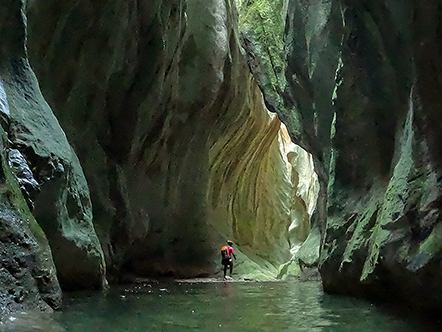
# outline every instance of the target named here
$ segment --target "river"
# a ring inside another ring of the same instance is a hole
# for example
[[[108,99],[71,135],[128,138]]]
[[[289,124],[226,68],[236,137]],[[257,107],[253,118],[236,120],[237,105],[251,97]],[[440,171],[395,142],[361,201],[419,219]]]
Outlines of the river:
[[[25,312],[13,318],[2,331],[26,332],[33,331],[59,331],[78,332],[101,331],[105,332],[154,331],[168,332],[201,331],[213,332],[218,331],[243,332],[271,331],[316,332],[353,332],[357,331],[370,332],[388,332],[429,331],[429,329],[403,316],[392,315],[383,309],[368,302],[352,298],[335,296],[324,294],[319,281],[263,282],[205,282],[195,283],[185,281],[181,282],[153,282],[127,287],[119,287],[103,292],[71,294],[64,299],[64,310],[50,314],[50,319],[41,320],[30,317]]]

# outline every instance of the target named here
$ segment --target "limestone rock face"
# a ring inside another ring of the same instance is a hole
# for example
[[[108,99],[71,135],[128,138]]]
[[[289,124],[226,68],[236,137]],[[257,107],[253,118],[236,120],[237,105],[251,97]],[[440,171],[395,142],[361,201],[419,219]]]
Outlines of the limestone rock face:
[[[3,145],[2,149],[3,173],[14,172],[14,176],[4,178],[5,188],[20,186],[21,191],[14,188],[15,201],[21,201],[25,204],[15,211],[17,203],[11,203],[11,199],[7,193],[10,189],[3,191],[1,197],[2,211],[7,217],[2,218],[2,225],[18,246],[22,241],[26,249],[19,254],[30,258],[20,259],[19,269],[24,271],[27,266],[34,278],[39,278],[49,285],[45,286],[54,289],[58,286],[52,259],[57,267],[58,278],[64,289],[74,289],[88,287],[101,287],[104,281],[104,263],[102,251],[92,224],[92,214],[88,188],[80,164],[56,118],[40,93],[37,80],[28,63],[25,43],[26,37],[25,7],[22,1],[3,1],[0,6],[1,18],[0,31],[2,47],[0,53],[0,104]],[[24,224],[30,224],[31,229],[38,232],[38,238],[34,240]],[[6,255],[5,262],[10,260],[15,250],[11,249]],[[52,249],[52,256],[46,242],[46,237]],[[45,273],[32,272],[32,269],[46,271]],[[56,296],[52,302],[56,303],[60,300]],[[35,219],[39,226],[35,225]]]
[[[0,30],[0,44],[7,48],[0,51],[0,198],[0,323],[3,324],[9,313],[19,310],[24,310],[37,306],[45,310],[50,310],[50,306],[57,309],[61,303],[61,294],[51,253],[46,236],[31,213],[20,187],[26,187],[29,191],[37,184],[23,157],[17,149],[11,149],[12,142],[8,139],[9,133],[5,130],[9,129],[14,117],[14,109],[17,105],[15,99],[9,99],[9,78],[16,70],[25,70],[21,66],[23,40],[19,37],[24,31],[23,22],[16,17],[21,17],[21,7],[19,2],[0,3],[0,13],[16,20],[5,20],[1,17]],[[21,181],[16,178],[13,169],[20,177]],[[6,49],[12,53],[7,54]]]
[[[438,310],[442,309],[441,285],[440,281],[442,248],[440,218],[441,139],[440,97],[441,52],[440,41],[442,30],[440,23],[441,5],[438,1],[413,1],[399,4],[395,1],[303,1],[293,0],[288,2],[284,36],[287,65],[285,69],[285,85],[279,95],[283,101],[277,110],[295,142],[313,154],[321,186],[317,209],[312,220],[321,228],[322,238],[320,268],[325,290],[331,292],[390,298],[395,297],[423,307]],[[255,46],[250,53],[262,61],[254,72],[265,73],[265,59],[272,58],[271,53],[261,54]],[[266,11],[265,1],[255,1],[253,6],[261,4],[257,11]],[[277,28],[279,23],[271,19],[266,21]]]
[[[32,215],[22,195],[18,184],[8,165],[6,152],[7,141],[5,132],[1,128],[0,157],[1,162],[0,175],[0,186],[1,190],[0,213],[0,322],[7,318],[9,313],[19,310],[24,310],[38,306],[44,310],[50,309],[48,305],[54,308],[59,308],[61,304],[61,291],[58,283],[50,249],[46,237]]]
[[[373,291],[378,295],[394,295],[427,308],[442,310],[441,286],[438,276],[442,274],[439,218],[441,193],[440,188],[440,135],[441,121],[437,116],[441,100],[437,92],[441,87],[439,78],[441,49],[438,42],[442,31],[439,23],[441,4],[435,1],[413,2],[398,11],[393,0],[366,6],[344,6],[343,18],[345,25],[340,64],[338,69],[335,99],[336,120],[334,128],[336,133],[332,141],[331,171],[329,185],[329,215],[323,250],[322,275],[332,275],[329,271],[338,271],[333,278],[324,277],[324,286],[334,292],[340,279],[354,280],[344,292],[364,293]]]
[[[50,0],[31,2],[28,9],[29,39],[29,55],[40,82],[44,94],[64,129],[80,160],[89,185],[95,226],[103,249],[110,281],[119,281],[126,276],[179,275],[192,276],[213,273],[219,266],[219,249],[228,237],[235,241],[239,255],[238,274],[249,273],[251,269],[263,269],[276,276],[276,267],[290,258],[293,239],[298,238],[296,229],[289,233],[289,227],[296,217],[304,239],[310,223],[309,213],[293,216],[294,205],[307,210],[294,180],[299,167],[291,165],[287,157],[291,147],[283,147],[284,135],[279,118],[268,113],[259,88],[251,74],[240,41],[236,6],[233,0],[199,0],[170,2],[157,0],[97,2],[88,1],[64,2]]]

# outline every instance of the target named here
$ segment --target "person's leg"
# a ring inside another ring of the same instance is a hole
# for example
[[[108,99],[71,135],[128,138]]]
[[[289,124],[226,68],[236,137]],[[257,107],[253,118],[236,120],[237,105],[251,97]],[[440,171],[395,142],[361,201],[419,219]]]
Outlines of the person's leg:
[[[226,277],[227,269],[227,264],[224,264],[224,279]]]
[[[233,269],[233,263],[231,260],[230,265],[230,277],[232,275]]]

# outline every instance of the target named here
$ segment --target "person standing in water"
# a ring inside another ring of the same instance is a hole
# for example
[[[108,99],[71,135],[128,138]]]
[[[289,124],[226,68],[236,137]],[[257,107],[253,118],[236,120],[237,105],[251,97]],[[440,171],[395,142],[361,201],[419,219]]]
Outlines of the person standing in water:
[[[227,242],[228,245],[221,248],[222,264],[224,268],[224,279],[226,279],[227,268],[229,265],[230,269],[230,276],[232,275],[233,271],[233,262],[232,257],[236,259],[236,258],[233,247],[232,248],[233,242],[229,240]]]

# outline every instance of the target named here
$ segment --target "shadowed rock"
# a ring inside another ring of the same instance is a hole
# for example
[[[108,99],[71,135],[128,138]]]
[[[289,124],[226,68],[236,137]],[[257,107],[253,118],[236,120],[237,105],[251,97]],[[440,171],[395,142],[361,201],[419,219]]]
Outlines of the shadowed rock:
[[[242,10],[260,13],[276,30],[281,24],[268,10],[282,11],[287,8],[284,36],[287,63],[285,69],[286,84],[281,92],[274,87],[269,96],[277,93],[283,101],[276,110],[287,127],[294,141],[312,153],[321,186],[317,207],[312,221],[321,229],[322,241],[320,257],[320,269],[325,290],[329,292],[359,295],[387,299],[397,298],[426,309],[441,311],[442,305],[440,276],[442,247],[440,239],[441,120],[440,120],[442,53],[440,42],[442,31],[440,23],[441,5],[438,1],[411,1],[400,4],[394,1],[278,1],[279,7],[268,7],[268,0],[244,4]],[[262,76],[269,71],[266,67],[277,54],[261,50],[266,41],[259,33],[260,28],[244,26],[247,33],[253,34],[258,47],[251,43],[248,53],[254,55],[255,72]],[[271,66],[269,77],[274,77],[275,67]]]
[[[28,64],[26,46],[26,26],[24,2],[17,0],[8,0],[1,3],[0,8],[1,16],[0,31],[1,45],[0,54],[1,102],[4,136],[3,153],[9,152],[9,160],[18,180],[22,185],[23,193],[15,192],[15,196],[25,195],[30,207],[34,207],[33,216],[45,233],[51,248],[59,279],[64,289],[75,289],[87,287],[101,287],[104,280],[104,264],[102,252],[92,224],[91,208],[88,188],[80,164],[56,118],[42,96],[35,76]],[[2,204],[7,204],[7,196],[2,196]],[[28,222],[31,217],[18,216]],[[6,185],[11,186],[10,179],[6,180]],[[3,166],[5,173],[9,167]],[[52,274],[55,269],[51,267]]]

